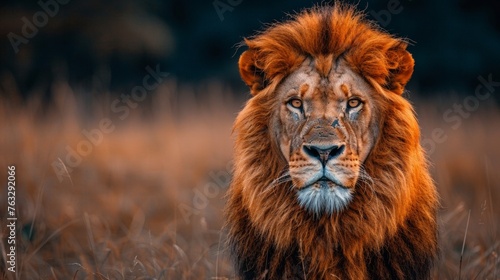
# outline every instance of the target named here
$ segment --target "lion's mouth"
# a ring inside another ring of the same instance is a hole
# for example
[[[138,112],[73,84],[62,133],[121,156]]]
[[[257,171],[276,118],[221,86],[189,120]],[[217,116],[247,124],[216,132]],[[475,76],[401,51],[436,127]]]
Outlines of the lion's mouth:
[[[308,188],[343,188],[347,189],[348,188],[342,185],[337,182],[330,179],[325,176],[323,176],[315,181],[303,187],[301,190]]]
[[[318,216],[325,214],[329,215],[341,211],[347,207],[352,198],[352,193],[350,189],[338,184],[323,176],[316,181],[304,187],[297,191],[297,197],[301,206],[302,207]]]
[[[322,177],[314,183],[316,183],[320,185],[320,187],[330,187],[330,184],[332,184],[336,185],[333,181],[329,179],[324,176]]]

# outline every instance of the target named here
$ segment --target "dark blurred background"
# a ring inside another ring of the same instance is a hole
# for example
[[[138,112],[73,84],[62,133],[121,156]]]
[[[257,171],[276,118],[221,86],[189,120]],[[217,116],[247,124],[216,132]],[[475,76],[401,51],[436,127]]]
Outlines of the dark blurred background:
[[[214,80],[221,81],[239,90],[245,90],[238,76],[237,59],[243,48],[235,47],[245,36],[249,36],[262,29],[263,24],[285,19],[288,15],[321,1],[217,0],[213,1],[147,0],[143,1],[117,0],[102,1],[56,0],[29,1],[25,0],[3,0],[0,7],[0,94],[12,94],[13,89],[25,98],[34,94],[41,94],[50,98],[51,86],[55,81],[64,80],[85,94],[89,90],[97,90],[117,92],[127,90],[141,81],[147,65],[156,65],[182,83],[197,83]],[[490,0],[445,0],[435,1],[381,0],[377,1],[346,1],[357,3],[359,8],[366,11],[369,18],[378,21],[383,28],[396,35],[411,39],[413,44],[409,49],[416,61],[415,73],[408,88],[426,96],[454,92],[470,95],[478,83],[477,76],[493,74],[493,81],[500,77],[500,48],[500,1]]]

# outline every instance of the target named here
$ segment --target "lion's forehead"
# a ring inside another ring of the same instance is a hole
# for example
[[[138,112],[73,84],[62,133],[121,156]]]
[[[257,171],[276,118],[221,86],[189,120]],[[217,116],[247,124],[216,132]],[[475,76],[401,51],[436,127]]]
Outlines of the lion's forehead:
[[[324,107],[325,103],[330,103],[347,99],[352,95],[360,95],[369,98],[369,93],[373,91],[362,77],[354,72],[344,61],[339,61],[333,65],[327,76],[320,74],[309,59],[305,59],[307,60],[296,70],[289,75],[283,82],[278,90],[282,99],[291,96],[299,96],[302,100],[311,101],[314,107]]]

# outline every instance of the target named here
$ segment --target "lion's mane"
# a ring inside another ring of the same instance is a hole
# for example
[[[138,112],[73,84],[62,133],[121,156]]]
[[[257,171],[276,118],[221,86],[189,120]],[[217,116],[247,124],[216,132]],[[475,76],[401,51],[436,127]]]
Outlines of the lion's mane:
[[[425,279],[430,277],[430,269],[437,250],[436,208],[438,203],[435,188],[429,174],[426,159],[420,144],[419,128],[411,105],[401,95],[413,71],[414,60],[406,50],[407,43],[380,30],[349,6],[337,5],[333,7],[318,7],[302,12],[286,22],[273,25],[263,32],[245,41],[248,48],[242,55],[239,63],[241,76],[250,88],[253,95],[237,118],[233,128],[236,134],[234,176],[228,195],[226,214],[229,245],[235,257],[238,274],[246,279]],[[364,77],[377,93],[374,99],[381,118],[377,120],[380,131],[373,148],[363,164],[364,171],[372,178],[371,182],[359,180],[353,199],[347,209],[334,215],[317,218],[300,208],[290,188],[285,183],[281,186],[268,188],[272,181],[280,176],[288,165],[279,150],[272,121],[276,116],[278,105],[274,92],[279,83],[308,57],[335,60],[342,57],[354,71]]]

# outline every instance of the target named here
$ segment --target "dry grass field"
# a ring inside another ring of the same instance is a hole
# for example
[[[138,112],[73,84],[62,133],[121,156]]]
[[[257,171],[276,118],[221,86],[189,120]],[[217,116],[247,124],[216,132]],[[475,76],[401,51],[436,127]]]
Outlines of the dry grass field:
[[[1,247],[0,279],[234,279],[231,264],[224,248],[223,216],[224,194],[230,179],[232,146],[231,125],[244,100],[220,84],[214,83],[197,87],[181,86],[174,81],[168,81],[142,101],[125,116],[125,109],[116,114],[111,107],[117,96],[94,93],[91,101],[74,92],[65,83],[54,86],[54,99],[48,106],[35,97],[22,104],[16,96],[3,94],[0,104],[0,181],[3,188],[0,193]],[[500,241],[498,232],[500,212],[500,111],[493,100],[482,101],[477,109],[454,128],[441,115],[455,103],[461,103],[464,98],[457,98],[414,101],[421,125],[423,138],[430,138],[435,128],[441,128],[447,139],[442,143],[436,143],[429,157],[432,162],[432,173],[439,190],[442,205],[439,213],[441,254],[433,272],[434,279],[500,279]],[[7,215],[7,168],[10,164],[16,166],[16,228],[17,262],[16,273],[8,272]]]

